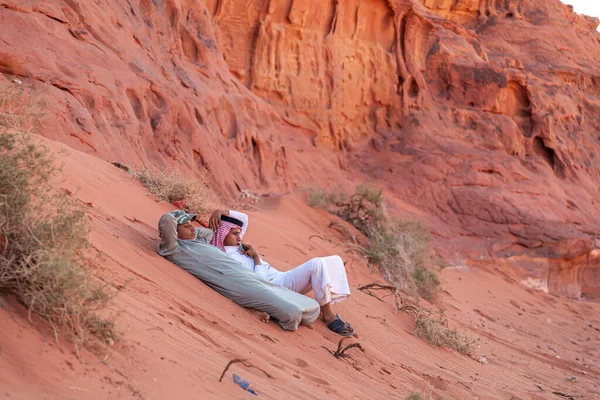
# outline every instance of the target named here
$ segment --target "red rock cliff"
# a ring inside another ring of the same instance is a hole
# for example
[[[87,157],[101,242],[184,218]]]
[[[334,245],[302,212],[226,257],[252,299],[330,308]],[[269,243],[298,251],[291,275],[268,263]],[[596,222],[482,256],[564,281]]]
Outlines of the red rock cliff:
[[[7,79],[20,79],[31,93],[40,93],[51,108],[46,135],[105,159],[160,168],[173,165],[193,171],[207,166],[229,196],[241,188],[289,190],[300,185],[332,183],[347,177],[347,187],[364,180],[384,186],[395,205],[427,219],[446,257],[508,257],[537,276],[567,275],[575,278],[575,293],[597,282],[598,267],[592,254],[599,233],[600,67],[600,35],[595,31],[598,20],[577,15],[557,0],[348,0],[344,1],[276,0],[146,0],[85,2],[73,0],[0,0],[0,70]]]

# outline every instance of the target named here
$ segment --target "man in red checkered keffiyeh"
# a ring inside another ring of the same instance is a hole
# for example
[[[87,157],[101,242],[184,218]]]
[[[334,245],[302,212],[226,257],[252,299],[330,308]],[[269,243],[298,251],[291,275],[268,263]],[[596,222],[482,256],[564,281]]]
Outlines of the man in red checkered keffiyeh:
[[[263,260],[255,249],[247,243],[242,244],[242,238],[248,226],[248,216],[238,211],[231,210],[216,211],[211,215],[209,226],[215,233],[210,243],[225,252],[226,255],[236,260],[244,267],[254,272],[265,280],[298,293],[305,293],[312,290],[321,307],[322,319],[330,330],[343,336],[351,336],[355,334],[351,325],[340,318],[333,310],[331,304],[347,299],[350,294],[350,290],[343,260],[338,256],[316,257],[288,271],[279,271]]]
[[[217,229],[212,238],[210,244],[217,247],[223,251],[225,251],[224,245],[224,241],[227,235],[230,233],[231,229],[242,229],[243,225],[242,221],[223,215],[221,217],[221,221],[220,225]]]

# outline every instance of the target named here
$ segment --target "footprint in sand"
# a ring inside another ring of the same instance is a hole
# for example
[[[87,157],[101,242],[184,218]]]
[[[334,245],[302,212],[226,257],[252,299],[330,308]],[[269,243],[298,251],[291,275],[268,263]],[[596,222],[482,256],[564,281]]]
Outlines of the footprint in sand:
[[[296,365],[300,367],[305,368],[309,366],[309,365],[306,361],[302,359],[296,358]]]

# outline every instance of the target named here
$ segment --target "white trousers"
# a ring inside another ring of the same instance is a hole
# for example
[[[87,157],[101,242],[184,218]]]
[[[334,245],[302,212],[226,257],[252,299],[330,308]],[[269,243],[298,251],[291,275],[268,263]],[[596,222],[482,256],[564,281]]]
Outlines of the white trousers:
[[[350,295],[350,290],[344,265],[342,259],[338,256],[331,256],[327,257],[314,258],[299,266],[289,271],[280,273],[269,281],[298,293],[304,294],[308,292],[312,289],[316,300],[321,306],[331,302],[332,304],[343,300]]]

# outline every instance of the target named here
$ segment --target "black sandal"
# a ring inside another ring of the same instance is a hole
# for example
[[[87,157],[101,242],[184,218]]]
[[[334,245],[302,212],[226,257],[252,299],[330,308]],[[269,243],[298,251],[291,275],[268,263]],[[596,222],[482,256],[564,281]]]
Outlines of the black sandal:
[[[342,336],[347,337],[353,336],[355,333],[353,329],[349,324],[345,322],[336,314],[336,318],[327,325],[328,329]]]

